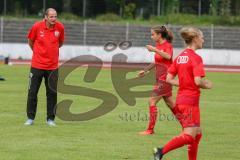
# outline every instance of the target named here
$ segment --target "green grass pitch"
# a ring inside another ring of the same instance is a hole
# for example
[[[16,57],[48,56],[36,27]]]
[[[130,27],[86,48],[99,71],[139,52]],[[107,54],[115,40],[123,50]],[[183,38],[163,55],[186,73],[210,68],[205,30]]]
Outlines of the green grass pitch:
[[[119,98],[119,105],[111,112],[98,118],[83,122],[67,122],[56,118],[57,126],[54,128],[48,127],[45,122],[46,112],[46,101],[44,84],[43,82],[39,94],[38,110],[34,126],[23,126],[26,119],[26,107],[29,67],[25,66],[1,66],[0,74],[8,80],[0,82],[0,99],[1,103],[0,110],[0,160],[85,160],[148,160],[152,159],[152,148],[158,146],[165,144],[168,140],[180,132],[181,128],[177,121],[170,119],[163,119],[159,120],[156,126],[155,134],[151,136],[139,136],[138,133],[146,128],[147,124],[145,117],[148,111],[148,98],[138,98],[136,106],[131,107],[121,100],[114,89],[111,81],[109,69],[105,69],[101,71],[98,80],[93,84],[86,84],[86,86],[109,92],[110,92]],[[214,82],[214,89],[202,91],[201,104],[201,119],[203,131],[203,137],[199,149],[198,160],[239,160],[240,156],[239,152],[240,148],[239,144],[240,140],[240,98],[240,74],[234,73],[207,73],[207,77]],[[69,98],[74,100],[71,110],[74,113],[86,112],[96,107],[101,101],[93,98],[80,96],[59,94],[59,100]],[[187,148],[183,147],[170,153],[163,158],[167,160],[180,160],[187,159]],[[84,84],[82,79],[85,69],[78,69],[72,73],[67,81],[71,84],[77,85]],[[158,105],[162,114],[170,115],[170,111],[162,101]],[[141,118],[133,117],[140,114]],[[151,85],[145,87],[151,89]],[[176,93],[176,87],[173,92]]]

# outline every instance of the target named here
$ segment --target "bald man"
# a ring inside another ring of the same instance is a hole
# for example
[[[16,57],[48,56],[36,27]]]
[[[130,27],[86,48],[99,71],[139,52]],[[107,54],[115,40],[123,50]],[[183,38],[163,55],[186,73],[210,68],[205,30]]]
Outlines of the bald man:
[[[44,78],[45,85],[46,89],[47,105],[47,115],[46,119],[47,125],[52,126],[56,125],[54,120],[55,118],[55,108],[57,101],[57,95],[56,88],[57,90],[58,70],[59,52],[59,48],[63,45],[64,39],[64,25],[57,21],[57,14],[56,10],[52,8],[48,8],[45,13],[45,18],[41,21],[35,23],[31,28],[28,34],[28,43],[33,52],[29,77],[29,86],[27,104],[27,116],[28,118],[24,125],[33,125],[36,114],[37,108],[37,102],[38,98],[37,97],[39,89],[41,85],[42,79]]]

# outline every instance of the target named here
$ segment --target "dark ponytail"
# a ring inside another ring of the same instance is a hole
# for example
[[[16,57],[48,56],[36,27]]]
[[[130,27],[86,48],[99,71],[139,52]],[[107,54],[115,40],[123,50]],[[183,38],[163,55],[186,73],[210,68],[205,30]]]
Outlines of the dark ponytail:
[[[154,32],[158,33],[156,34],[161,34],[162,38],[166,39],[169,43],[172,43],[173,39],[174,35],[173,37],[173,32],[165,27],[166,26],[155,26],[150,29],[154,30]]]

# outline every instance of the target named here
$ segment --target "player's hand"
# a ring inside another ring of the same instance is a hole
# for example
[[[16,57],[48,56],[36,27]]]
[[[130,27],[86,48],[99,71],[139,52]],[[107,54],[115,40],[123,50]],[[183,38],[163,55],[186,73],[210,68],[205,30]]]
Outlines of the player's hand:
[[[156,48],[150,45],[146,45],[146,49],[147,47],[148,51],[153,52],[157,51],[156,50]]]
[[[146,72],[144,70],[140,70],[142,71],[139,71],[138,76],[140,78],[145,76]]]
[[[211,89],[213,87],[213,83],[209,80],[205,79],[204,81],[204,85],[206,88],[207,89]]]

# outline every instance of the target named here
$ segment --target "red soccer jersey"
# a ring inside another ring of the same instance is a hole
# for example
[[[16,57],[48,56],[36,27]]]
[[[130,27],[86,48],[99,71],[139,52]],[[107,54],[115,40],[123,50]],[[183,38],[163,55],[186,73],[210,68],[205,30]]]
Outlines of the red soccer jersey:
[[[168,72],[173,75],[178,75],[179,83],[179,87],[177,95],[176,104],[199,105],[200,90],[198,86],[195,84],[194,77],[204,77],[205,73],[203,65],[202,58],[198,55],[191,49],[185,49],[179,56],[178,55],[169,69]]]
[[[161,50],[166,53],[170,55],[171,56],[171,60],[170,58],[169,60],[164,58],[160,55],[157,53],[155,53],[155,57],[156,71],[156,78],[157,80],[161,80],[165,81],[166,80],[167,72],[168,68],[171,66],[172,62],[173,48],[171,44],[167,41],[163,42],[165,43],[159,44],[161,43],[156,43],[156,48],[159,50]]]
[[[56,22],[53,28],[48,28],[47,29],[45,20],[37,22],[36,22],[30,30],[27,38],[33,41],[33,49],[32,62],[31,66],[34,68],[48,70],[53,70],[58,68],[59,50],[59,42],[63,42],[64,40],[64,27],[60,22]]]

